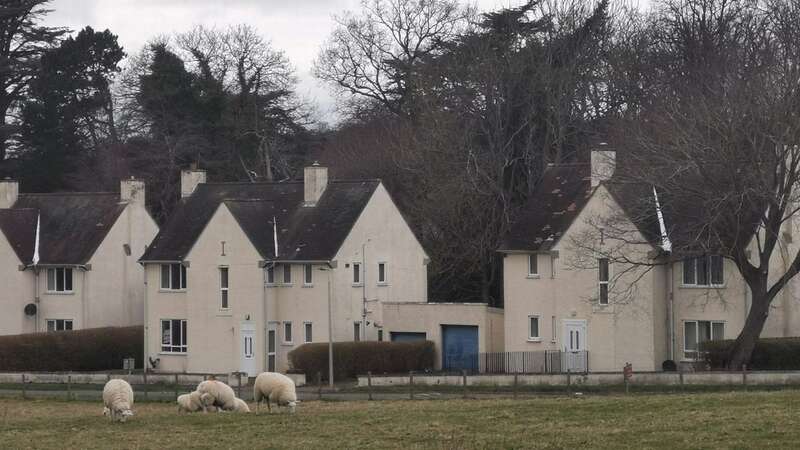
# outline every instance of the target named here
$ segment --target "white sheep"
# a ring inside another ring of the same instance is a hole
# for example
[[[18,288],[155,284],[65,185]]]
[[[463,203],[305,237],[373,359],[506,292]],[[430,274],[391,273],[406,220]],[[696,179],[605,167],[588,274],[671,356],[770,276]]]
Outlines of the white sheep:
[[[110,416],[112,420],[118,420],[124,423],[128,417],[133,415],[132,407],[134,402],[134,396],[133,391],[129,383],[123,380],[115,379],[107,382],[103,391],[104,415]]]
[[[198,385],[197,392],[199,392],[201,402],[204,412],[208,412],[209,408],[213,406],[228,411],[234,410],[236,397],[232,388],[223,382],[216,380],[207,380],[202,382]]]
[[[185,412],[189,413],[192,412],[196,412],[202,410],[204,406],[201,399],[201,394],[197,391],[189,393],[180,395],[177,399],[178,407],[178,412]],[[215,406],[209,406],[207,409],[213,412],[217,410]]]
[[[233,410],[234,412],[241,413],[250,413],[250,409],[247,403],[243,400],[239,398],[235,398],[235,406]]]
[[[282,374],[273,372],[265,372],[258,375],[255,380],[254,387],[254,400],[256,403],[256,411],[258,414],[260,403],[265,400],[271,413],[271,407],[270,402],[274,402],[279,406],[287,406],[292,414],[294,413],[297,402],[295,383],[288,377]]]

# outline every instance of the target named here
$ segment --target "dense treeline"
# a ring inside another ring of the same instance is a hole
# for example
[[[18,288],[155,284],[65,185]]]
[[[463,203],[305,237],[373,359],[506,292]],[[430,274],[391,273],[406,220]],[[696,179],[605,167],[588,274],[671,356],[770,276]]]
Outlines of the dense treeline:
[[[719,254],[733,261],[751,290],[753,307],[730,359],[736,365],[748,358],[775,296],[800,270],[800,255],[787,254],[788,268],[780,274],[768,262],[781,247],[781,226],[795,216],[800,178],[800,0],[653,0],[647,10],[614,0],[527,0],[518,6],[482,13],[457,0],[362,0],[358,10],[342,13],[314,63],[314,74],[338,93],[342,119],[333,129],[310,120],[312,109],[295,95],[295,75],[287,57],[249,25],[212,30],[200,26],[189,32],[158,37],[143,49],[121,49],[113,32],[86,28],[67,37],[66,30],[41,26],[48,0],[0,0],[0,103],[5,119],[0,131],[4,175],[20,177],[25,190],[114,189],[118,179],[132,174],[147,180],[150,207],[162,221],[178,199],[178,169],[194,163],[208,170],[211,180],[280,180],[295,177],[304,163],[317,158],[332,168],[334,177],[382,177],[431,256],[429,293],[432,300],[473,300],[501,304],[502,261],[496,250],[549,163],[585,161],[591,148],[604,140],[619,152],[618,180],[653,187],[663,195],[663,208],[679,216],[682,230],[675,230],[673,258],[693,252]],[[614,239],[614,224],[603,224],[599,240],[589,235],[580,246],[595,254],[604,252],[593,244]],[[759,231],[756,254],[748,250],[755,229]],[[644,195],[641,211],[652,213],[651,199]],[[605,255],[626,263],[625,255]]]

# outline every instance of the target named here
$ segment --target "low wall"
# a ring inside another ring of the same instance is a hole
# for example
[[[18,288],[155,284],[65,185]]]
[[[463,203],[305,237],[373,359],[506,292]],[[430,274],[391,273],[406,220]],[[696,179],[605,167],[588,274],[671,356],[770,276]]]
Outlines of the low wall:
[[[144,375],[140,373],[136,374],[76,373],[53,373],[31,372],[0,373],[0,383],[21,383],[40,384],[52,383],[57,384],[65,384],[69,382],[73,384],[104,384],[111,379],[123,379],[134,385],[145,384]],[[196,385],[208,378],[209,374],[183,374],[147,373],[147,384],[175,384],[177,375],[177,385]],[[239,377],[234,374],[214,374],[215,378],[233,387],[238,387]],[[248,379],[245,375],[241,380],[243,386],[248,383]]]
[[[646,372],[634,373],[629,381],[631,385],[795,385],[800,385],[800,371],[773,372],[759,371],[746,372],[693,372],[689,373],[667,372]],[[579,385],[595,386],[604,385],[617,385],[625,383],[622,372],[606,373],[572,374],[520,374],[516,375],[518,385],[536,386]],[[433,386],[439,385],[450,386],[464,386],[464,375],[434,375],[414,374],[414,384]],[[501,375],[466,375],[467,386],[510,386],[514,384],[515,375],[511,374]],[[371,381],[372,386],[410,385],[410,377],[406,375],[372,376]],[[368,377],[363,375],[358,377],[358,387],[365,387],[369,385]]]

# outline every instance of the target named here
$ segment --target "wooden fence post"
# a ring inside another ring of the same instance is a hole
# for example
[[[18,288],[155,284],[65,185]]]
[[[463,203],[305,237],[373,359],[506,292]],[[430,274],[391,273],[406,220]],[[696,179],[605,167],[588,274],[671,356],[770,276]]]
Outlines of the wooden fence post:
[[[174,376],[174,390],[176,402],[179,395],[179,378],[177,373],[175,373]]]
[[[464,399],[468,398],[467,376],[467,372],[466,370],[462,370],[463,390],[463,397]]]
[[[371,371],[369,371],[367,372],[368,382],[368,400],[372,401],[373,400],[372,389],[372,384]]]
[[[23,399],[27,399],[26,386],[26,378],[24,373],[21,375],[22,379],[22,397]]]
[[[318,378],[317,376],[318,386],[318,400],[322,400],[322,383],[321,372],[318,372]]]
[[[237,397],[241,398],[242,384],[242,372],[237,372],[238,379],[237,390]]]
[[[518,373],[516,372],[514,373],[513,388],[513,398],[515,399],[517,398],[518,384]]]
[[[742,382],[745,390],[747,390],[747,366],[748,365],[744,364],[742,366]]]
[[[68,375],[67,380],[67,401],[71,401],[72,400],[71,383],[71,375]]]
[[[410,396],[410,400],[414,400],[414,372],[410,370],[409,375],[409,380]]]

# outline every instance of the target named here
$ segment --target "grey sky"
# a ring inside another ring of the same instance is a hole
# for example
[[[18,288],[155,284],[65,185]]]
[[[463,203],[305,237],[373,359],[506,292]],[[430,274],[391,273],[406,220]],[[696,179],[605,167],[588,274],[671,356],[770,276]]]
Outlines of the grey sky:
[[[275,47],[284,51],[296,69],[299,81],[298,93],[316,104],[320,118],[331,118],[334,103],[330,88],[319,83],[309,71],[321,45],[333,28],[332,16],[348,9],[356,10],[359,0],[157,0],[53,0],[49,6],[54,11],[46,17],[47,24],[53,26],[64,26],[77,30],[89,25],[98,30],[109,29],[117,35],[128,54],[136,53],[154,36],[187,30],[198,24],[221,27],[233,24],[247,23],[257,28],[262,35],[270,39]],[[518,6],[523,0],[479,0],[475,2],[481,10],[490,10],[505,6]]]

